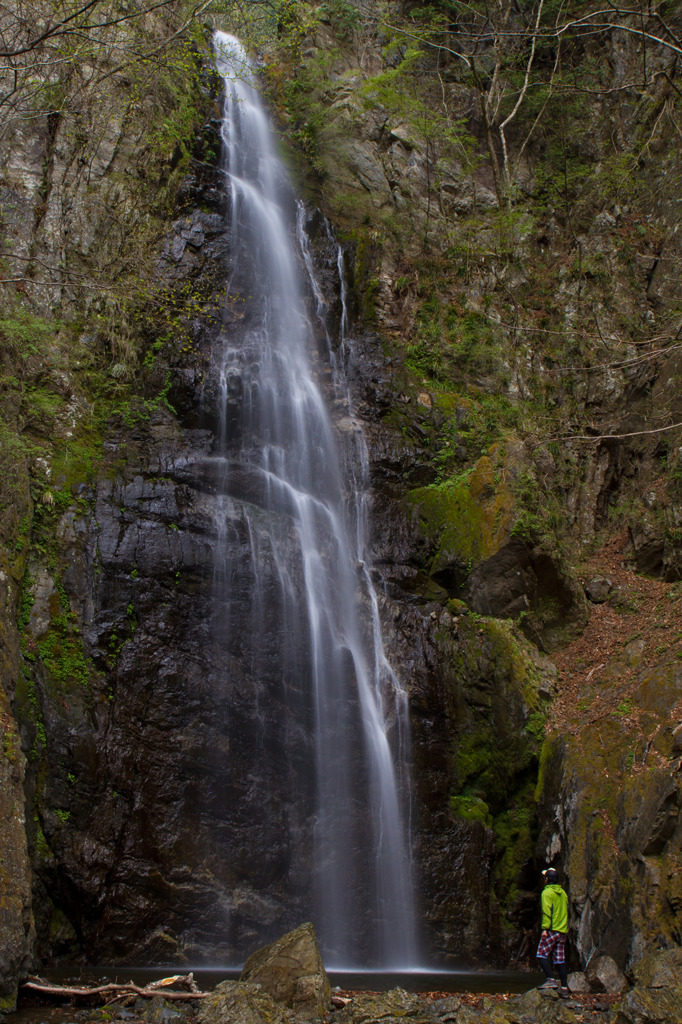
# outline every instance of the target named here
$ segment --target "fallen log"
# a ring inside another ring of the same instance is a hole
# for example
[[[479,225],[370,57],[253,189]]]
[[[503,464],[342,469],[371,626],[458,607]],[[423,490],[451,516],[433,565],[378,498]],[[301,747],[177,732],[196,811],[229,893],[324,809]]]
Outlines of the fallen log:
[[[194,983],[190,975],[180,978],[166,979],[141,987],[131,983],[109,983],[105,985],[93,987],[73,987],[47,984],[39,979],[27,981],[20,988],[49,997],[75,999],[107,996],[135,995],[148,998],[161,995],[165,999],[183,1001],[207,998],[212,993],[199,991],[180,992],[164,987],[170,983],[175,983],[183,981],[190,985]]]

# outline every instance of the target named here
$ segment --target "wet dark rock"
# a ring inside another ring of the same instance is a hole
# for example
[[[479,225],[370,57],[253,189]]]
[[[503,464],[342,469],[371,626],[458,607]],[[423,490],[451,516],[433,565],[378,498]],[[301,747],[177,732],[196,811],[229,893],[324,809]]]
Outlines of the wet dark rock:
[[[27,481],[4,471],[0,476],[0,504],[4,510],[0,518],[0,822],[0,978],[0,1014],[14,1010],[17,994],[17,983],[31,966],[35,936],[31,889],[31,868],[27,837],[26,791],[30,791],[30,774],[21,744],[21,731],[15,718],[13,703],[22,681],[19,641],[16,627],[17,599],[26,562],[26,553],[19,550],[12,533],[13,526],[29,515],[31,507]]]
[[[523,627],[529,636],[541,649],[552,650],[561,639],[566,639],[568,627],[581,627],[585,621],[584,605],[575,582],[562,573],[555,559],[546,551],[532,547],[520,539],[513,539],[494,555],[476,567],[469,576],[462,596],[473,609],[481,614],[504,618],[523,618]]]
[[[39,685],[48,742],[46,783],[40,795],[41,824],[52,853],[37,872],[56,907],[66,912],[77,932],[104,959],[166,961],[189,955],[197,961],[240,956],[238,950],[280,933],[306,914],[304,881],[310,869],[306,819],[312,805],[306,736],[301,735],[300,758],[288,766],[297,778],[293,810],[287,780],[282,778],[279,724],[296,694],[273,690],[265,701],[263,674],[278,660],[279,638],[275,631],[259,662],[249,668],[240,661],[242,635],[253,610],[245,599],[252,547],[238,499],[228,499],[218,515],[219,488],[204,476],[206,434],[180,431],[163,417],[148,426],[145,458],[127,459],[127,471],[113,479],[101,478],[89,495],[89,514],[70,520],[64,531],[63,583],[80,618],[87,652],[97,670],[90,693],[75,686],[66,705],[45,679]],[[213,596],[215,565],[213,551],[218,531],[225,529],[234,535],[232,573],[236,588],[217,604],[214,619],[205,615]],[[276,605],[281,584],[275,564],[264,569],[265,616]],[[288,912],[272,894],[282,883],[294,895]],[[52,808],[68,808],[68,829]],[[304,679],[304,671],[292,663],[292,678]],[[225,945],[225,921],[230,920],[232,937]]]

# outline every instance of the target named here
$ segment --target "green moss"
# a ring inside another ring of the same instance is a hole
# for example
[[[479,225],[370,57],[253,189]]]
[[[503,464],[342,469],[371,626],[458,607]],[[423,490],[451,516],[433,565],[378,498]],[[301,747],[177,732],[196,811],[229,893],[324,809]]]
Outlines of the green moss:
[[[0,1014],[8,1014],[13,1013],[16,1009],[18,991],[17,987],[10,992],[4,994],[0,994]]]
[[[451,602],[453,612],[458,614],[456,646],[447,635],[439,636],[457,691],[449,712],[455,733],[451,763],[452,779],[451,800],[482,801],[493,818],[516,805],[528,807],[532,802],[537,770],[540,724],[544,724],[544,713],[538,693],[539,671],[529,652],[529,645],[510,622],[490,620],[468,613],[464,607]],[[457,803],[458,814],[469,805]]]
[[[338,137],[340,131],[334,111],[330,112],[328,97],[329,74],[338,57],[338,50],[319,49],[313,58],[299,65],[295,75],[288,76],[284,83],[283,92],[284,104],[287,112],[290,136],[296,148],[305,155],[309,163],[320,176],[325,174],[327,161],[331,156],[330,150],[333,140]]]
[[[536,750],[524,737],[510,734],[501,738],[494,725],[480,724],[474,731],[458,738],[455,745],[453,768],[458,795],[483,801],[496,814],[509,803],[520,785],[525,786],[528,773],[534,777],[537,760]]]
[[[169,400],[169,394],[172,383],[170,372],[165,375],[163,386],[153,398],[144,398],[137,396],[121,405],[121,410],[124,424],[129,427],[148,422],[153,414],[160,408],[164,407],[174,414],[175,411]]]
[[[496,861],[493,876],[493,886],[500,906],[505,913],[512,909],[519,890],[518,881],[524,867],[533,861],[538,829],[537,810],[534,798],[532,782],[517,794],[515,806],[497,815],[494,820],[493,827],[496,843]]]
[[[42,857],[46,857],[50,855],[50,850],[47,841],[41,828],[38,826],[36,831],[35,840],[35,849],[37,854]]]
[[[439,484],[416,489],[409,492],[406,499],[419,511],[421,529],[435,550],[427,571],[434,574],[454,560],[462,567],[462,583],[473,566],[496,552],[510,533],[514,505],[512,495],[500,472],[501,460],[498,451],[480,458],[472,468]]]
[[[34,761],[46,747],[46,733],[43,721],[41,705],[35,682],[31,673],[28,662],[35,660],[34,655],[29,652],[24,659],[17,681],[16,698],[19,719],[33,724],[34,736],[31,757]]]
[[[65,691],[74,686],[88,687],[90,679],[90,664],[84,653],[81,631],[75,626],[75,615],[58,615],[53,621],[49,630],[36,644],[43,666],[48,673],[51,681],[59,690]]]
[[[23,363],[35,356],[42,357],[49,342],[53,341],[63,325],[58,321],[37,316],[20,306],[15,309],[6,312],[5,316],[0,318],[0,334],[3,338],[7,353],[13,361],[18,360]]]
[[[450,807],[454,816],[469,821],[479,821],[491,828],[493,820],[488,805],[481,799],[477,797],[465,796],[450,796]]]
[[[34,584],[34,579],[30,573],[26,572],[23,579],[21,597],[17,621],[17,628],[21,634],[27,627],[34,602],[33,588]]]
[[[541,711],[533,711],[530,715],[527,723],[525,729],[528,734],[538,741],[541,742],[544,737],[546,728],[546,715]]]
[[[13,729],[10,725],[6,725],[3,737],[2,746],[3,756],[12,764],[18,764],[20,760],[20,743],[18,734]]]
[[[533,857],[537,833],[536,781],[544,721],[544,703],[537,690],[544,674],[531,646],[513,623],[472,614],[462,602],[450,601],[447,609],[458,618],[454,632],[444,629],[438,635],[440,657],[447,666],[449,702],[446,709],[454,736],[450,766],[452,782],[449,797],[450,812],[462,820],[479,821],[494,832],[496,849],[492,880],[495,898],[500,909],[503,929],[507,913],[512,913],[519,889],[524,887],[523,877]]]
[[[553,762],[561,756],[559,748],[559,738],[555,735],[545,737],[540,750],[536,784],[534,799],[539,802],[546,788],[548,779],[548,772],[551,772]]]

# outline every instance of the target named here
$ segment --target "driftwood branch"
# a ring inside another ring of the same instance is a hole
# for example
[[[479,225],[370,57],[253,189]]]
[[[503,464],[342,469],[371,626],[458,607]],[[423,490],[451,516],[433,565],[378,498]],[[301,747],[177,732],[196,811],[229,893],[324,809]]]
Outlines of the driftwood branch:
[[[164,999],[184,1001],[206,998],[211,993],[198,991],[192,974],[183,976],[177,976],[152,983],[144,987],[137,986],[131,982],[120,984],[114,983],[93,987],[73,987],[47,984],[39,979],[28,981],[22,985],[23,989],[50,997],[71,999],[133,995],[150,998],[161,994]],[[173,984],[185,985],[190,991],[180,992],[167,987]]]

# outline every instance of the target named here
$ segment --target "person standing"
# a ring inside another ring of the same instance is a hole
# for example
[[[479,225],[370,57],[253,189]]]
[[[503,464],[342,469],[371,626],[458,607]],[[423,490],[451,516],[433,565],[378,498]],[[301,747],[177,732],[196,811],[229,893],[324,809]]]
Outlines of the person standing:
[[[542,871],[545,885],[541,897],[541,923],[542,931],[536,955],[539,964],[545,975],[545,981],[538,987],[543,990],[559,988],[559,994],[564,997],[569,995],[565,958],[566,942],[568,926],[568,896],[558,881],[558,873],[553,867]],[[561,982],[560,987],[554,978],[552,963],[558,972]]]

